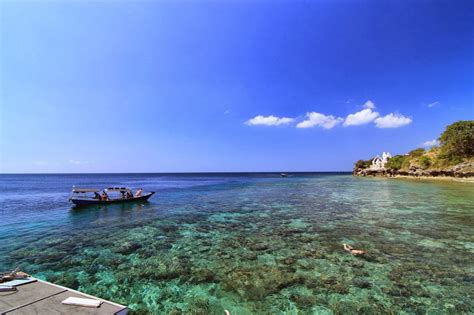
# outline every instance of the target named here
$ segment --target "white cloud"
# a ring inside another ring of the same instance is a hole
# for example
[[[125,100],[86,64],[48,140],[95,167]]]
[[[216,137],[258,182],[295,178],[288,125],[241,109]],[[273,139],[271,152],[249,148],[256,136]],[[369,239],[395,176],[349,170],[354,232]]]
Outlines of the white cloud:
[[[343,118],[337,117],[330,115],[325,115],[320,113],[314,112],[309,112],[306,116],[308,119],[301,122],[297,124],[296,128],[310,128],[315,126],[319,126],[325,129],[330,129],[332,128],[343,121]]]
[[[375,105],[371,100],[367,100],[369,101],[366,101],[364,105],[363,104],[364,109],[360,111],[353,114],[349,114],[346,118],[343,124],[345,126],[354,126],[361,125],[369,123],[373,121],[378,117],[379,117],[379,113],[372,110],[375,109]]]
[[[283,117],[277,117],[272,115],[268,116],[265,116],[259,115],[245,122],[248,125],[256,125],[275,126],[288,124],[294,121],[294,119],[293,118]]]
[[[370,100],[368,100],[364,105],[363,107],[366,108],[370,109],[374,109],[375,108],[375,104]]]
[[[349,114],[346,118],[343,125],[346,126],[354,126],[361,125],[369,123],[373,121],[378,117],[379,117],[379,113],[372,110],[373,107],[369,107],[353,114]]]
[[[395,128],[402,127],[402,126],[410,124],[412,121],[412,119],[408,117],[404,116],[400,114],[395,114],[391,113],[387,115],[382,117],[379,117],[374,121],[377,128]]]
[[[429,108],[430,108],[440,105],[440,102],[436,101],[434,102],[433,102],[427,105]]]
[[[439,141],[436,139],[431,140],[427,141],[422,144],[423,147],[430,148],[439,144]]]

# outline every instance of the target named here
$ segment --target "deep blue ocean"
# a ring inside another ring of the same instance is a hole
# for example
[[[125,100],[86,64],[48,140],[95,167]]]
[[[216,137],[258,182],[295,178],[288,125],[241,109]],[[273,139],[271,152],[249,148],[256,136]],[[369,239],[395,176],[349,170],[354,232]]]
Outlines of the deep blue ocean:
[[[271,173],[236,174],[116,174],[0,175],[0,272],[18,267],[38,277],[129,306],[134,314],[223,314],[225,309],[234,314],[470,314],[474,313],[474,183],[371,178],[358,178],[342,173],[291,174],[286,179]],[[105,188],[111,186],[141,187],[157,193],[147,202],[75,209],[67,202],[73,185],[83,188]],[[341,249],[343,242],[368,252],[363,258],[353,256]]]

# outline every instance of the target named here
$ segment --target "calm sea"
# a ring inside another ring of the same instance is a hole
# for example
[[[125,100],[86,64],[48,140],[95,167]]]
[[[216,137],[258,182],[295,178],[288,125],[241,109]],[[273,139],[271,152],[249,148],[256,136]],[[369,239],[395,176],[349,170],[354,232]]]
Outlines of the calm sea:
[[[355,313],[448,314],[473,314],[474,307],[474,184],[464,183],[352,177],[347,174],[296,174],[284,179],[277,174],[109,174],[63,175],[0,175],[0,271],[21,267],[25,271],[38,277],[129,306],[136,314],[223,314],[226,308],[233,314],[349,314]],[[72,185],[87,188],[103,188],[111,186],[142,187],[157,193],[149,202],[77,209],[72,208],[67,201]],[[343,242],[368,252],[364,257],[354,257],[342,250]]]

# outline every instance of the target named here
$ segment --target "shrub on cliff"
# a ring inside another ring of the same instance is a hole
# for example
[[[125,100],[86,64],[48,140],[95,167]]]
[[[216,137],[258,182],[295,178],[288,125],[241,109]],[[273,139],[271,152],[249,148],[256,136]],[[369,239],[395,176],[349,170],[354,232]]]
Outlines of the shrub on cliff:
[[[425,169],[429,168],[432,164],[432,163],[431,159],[427,156],[422,156],[421,158],[420,156],[419,162],[422,168]]]
[[[441,157],[453,162],[460,162],[464,158],[474,157],[474,119],[469,121],[459,121],[448,126],[444,132],[441,135],[439,139],[441,152]]]
[[[401,169],[406,159],[406,156],[400,155],[395,155],[389,159],[386,165],[386,168],[397,170]]]
[[[425,149],[421,148],[417,148],[417,149],[411,151],[407,154],[411,157],[418,157],[422,156],[425,152]]]
[[[355,168],[365,169],[366,168],[370,167],[372,160],[358,160],[355,164]]]

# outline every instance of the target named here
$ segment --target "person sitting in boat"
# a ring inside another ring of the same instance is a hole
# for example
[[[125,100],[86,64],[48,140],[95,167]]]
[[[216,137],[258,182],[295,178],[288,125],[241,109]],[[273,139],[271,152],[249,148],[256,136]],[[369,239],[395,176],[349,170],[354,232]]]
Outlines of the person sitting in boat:
[[[133,198],[133,196],[130,190],[127,190],[126,193],[126,198],[129,199]]]
[[[102,199],[100,194],[98,192],[94,192],[94,195],[93,199],[101,200]]]
[[[144,189],[140,188],[136,191],[135,196],[136,197],[140,197],[142,194],[143,190]]]
[[[108,194],[104,191],[103,190],[101,197],[102,199],[100,200],[108,201],[109,199],[109,198]]]

